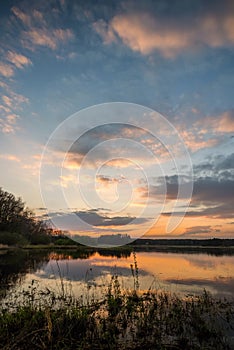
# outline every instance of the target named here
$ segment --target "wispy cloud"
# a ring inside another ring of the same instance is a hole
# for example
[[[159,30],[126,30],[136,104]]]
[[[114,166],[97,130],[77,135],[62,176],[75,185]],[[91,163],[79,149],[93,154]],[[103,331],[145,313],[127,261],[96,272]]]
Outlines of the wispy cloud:
[[[21,105],[24,103],[28,103],[29,102],[28,98],[20,94],[18,94],[12,91],[10,91],[8,97],[7,95],[3,95],[2,98],[2,102],[3,100],[4,105],[12,109],[13,110],[19,110]]]
[[[4,77],[8,78],[13,76],[14,74],[14,68],[10,65],[6,63],[0,62],[0,75],[2,75]]]
[[[20,162],[20,158],[14,155],[10,154],[1,154],[0,156],[0,160],[1,159],[17,162]]]
[[[124,176],[114,177],[103,175],[99,175],[96,177],[96,181],[104,185],[110,185],[118,183],[126,182],[127,180]]]
[[[232,110],[230,110],[226,111],[219,116],[212,117],[208,117],[203,120],[198,123],[203,124],[204,127],[208,129],[212,129],[217,132],[222,133],[230,133],[234,132],[234,109]]]
[[[220,230],[218,229],[213,230],[211,226],[212,225],[202,225],[204,226],[200,225],[202,226],[195,226],[186,228],[186,230],[184,234],[185,235],[197,235],[206,233],[210,233],[211,231],[220,232]]]
[[[23,67],[32,64],[31,60],[25,56],[21,54],[12,51],[8,51],[7,56],[7,60],[18,68],[25,68]]]
[[[180,134],[184,141],[186,146],[188,147],[190,151],[195,152],[202,149],[209,148],[213,147],[219,143],[219,139],[215,136],[213,134],[209,133],[206,134],[197,129],[193,126],[189,128],[191,129],[186,129],[178,127],[179,131],[180,129]]]
[[[5,89],[8,94],[7,96],[3,94],[1,98],[2,100],[2,105],[0,105],[0,129],[3,133],[7,134],[14,133],[20,128],[17,124],[20,118],[18,112],[22,110],[22,105],[24,104],[28,104],[29,102],[28,98],[20,94],[18,94],[13,91],[8,87],[6,88],[5,86]]]
[[[17,7],[13,7],[12,10],[13,13],[20,22],[24,25],[24,29],[20,32],[21,40],[23,46],[29,49],[33,50],[35,46],[43,46],[55,50],[60,46],[64,44],[74,38],[74,34],[72,30],[68,28],[60,28],[55,25],[56,21],[52,24],[45,19],[45,14],[37,10],[31,8],[26,12]]]
[[[29,16],[24,12],[20,10],[20,9],[16,7],[12,7],[12,9],[11,9],[15,16],[20,19],[23,23],[23,24],[28,26],[31,25],[31,20],[30,16]]]
[[[74,37],[72,31],[69,29],[58,29],[52,30],[44,28],[40,28],[38,29],[32,29],[28,31],[24,31],[22,34],[22,38],[23,44],[27,46],[29,48],[30,46],[28,45],[33,44],[39,46],[44,46],[49,48],[53,50],[55,50],[62,44],[66,42]]]
[[[2,132],[6,134],[15,133],[15,132],[18,128],[17,123],[18,118],[19,120],[19,116],[15,114],[11,113],[12,114],[7,114],[4,118],[0,118],[0,129]]]
[[[230,110],[232,111],[228,111],[224,113],[223,113],[220,119],[217,127],[216,128],[217,131],[221,132],[225,132],[229,133],[230,132],[234,132],[234,110]]]

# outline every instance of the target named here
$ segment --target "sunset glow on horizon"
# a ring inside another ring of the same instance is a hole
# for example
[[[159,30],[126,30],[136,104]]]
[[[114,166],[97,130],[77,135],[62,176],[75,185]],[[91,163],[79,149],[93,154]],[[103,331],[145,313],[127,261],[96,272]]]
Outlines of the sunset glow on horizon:
[[[190,1],[189,7],[183,2],[164,0],[159,2],[145,1],[77,1],[56,0],[42,1],[12,0],[0,4],[2,29],[1,34],[0,85],[1,92],[0,111],[0,187],[22,198],[40,219],[52,221],[54,227],[84,236],[89,235],[93,237],[108,234],[121,234],[133,237],[188,238],[234,238],[234,102],[233,98],[234,82],[234,4],[232,0],[218,1]],[[167,229],[172,217],[175,222],[171,224],[172,230]]]

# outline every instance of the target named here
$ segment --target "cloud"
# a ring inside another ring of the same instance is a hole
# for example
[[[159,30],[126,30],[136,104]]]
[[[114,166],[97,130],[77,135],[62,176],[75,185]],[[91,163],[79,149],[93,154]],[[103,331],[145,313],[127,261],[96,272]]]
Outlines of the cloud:
[[[227,111],[223,113],[218,121],[217,126],[214,126],[215,130],[219,131],[217,132],[222,132],[227,133],[234,132],[234,110],[230,110],[232,111]],[[215,125],[215,120],[214,123]]]
[[[234,175],[232,172],[234,169],[234,153],[231,153],[226,156],[222,155],[218,155],[213,157],[209,157],[209,159],[203,163],[195,165],[194,166],[193,168],[195,173],[198,174],[202,172],[203,173],[213,173],[213,175],[229,178],[232,178]]]
[[[4,104],[12,110],[18,110],[22,108],[20,106],[25,103],[27,103],[29,102],[28,98],[20,94],[18,94],[12,91],[10,91],[8,96],[6,95],[2,95],[2,97],[1,97]]]
[[[177,125],[176,125],[178,132],[183,139],[184,143],[188,147],[190,151],[195,152],[207,148],[211,148],[218,145],[223,142],[225,136],[234,132],[234,108],[223,112],[222,114],[214,116],[208,116],[198,117],[198,120],[193,120],[187,119],[187,121],[182,122],[178,119]]]
[[[205,178],[200,178],[195,181],[194,184],[194,188],[192,201],[204,203],[210,202],[214,204],[219,204],[217,203],[222,202],[224,203],[230,201],[234,202],[233,201],[234,185],[234,179],[230,180],[229,179],[225,180],[219,180],[215,178],[209,177],[203,177]]]
[[[43,46],[48,47],[53,50],[55,50],[62,44],[73,38],[73,32],[69,29],[58,29],[52,30],[44,28],[39,28],[35,29],[32,29],[28,31],[24,31],[22,34],[23,39],[23,43],[28,47],[28,45],[33,44],[37,46]]]
[[[8,96],[4,95],[3,94],[2,99],[3,102],[6,106],[11,107],[12,107],[12,101]]]
[[[200,286],[204,289],[209,290],[209,288],[212,292],[212,294],[214,294],[222,299],[224,297],[226,298],[228,294],[232,300],[233,295],[234,283],[234,279],[231,277],[223,277],[219,277],[214,279],[202,278],[186,278],[180,279],[176,278],[176,279],[171,278],[166,280],[168,284],[169,283],[173,283],[178,286],[179,285],[184,285],[186,289],[186,291],[190,285],[194,291],[194,286]],[[202,262],[200,259],[200,263],[202,264]]]
[[[0,154],[0,158],[6,160],[17,162],[20,162],[20,158],[14,155],[10,154],[2,154],[1,156]]]
[[[11,112],[10,108],[6,107],[8,106],[0,105],[0,112],[9,113]]]
[[[147,13],[140,14],[141,13],[122,15],[114,17],[110,24],[109,31],[112,29],[113,33],[119,37],[123,42],[126,45],[134,51],[138,51],[144,55],[147,55],[158,49],[167,58],[175,55],[179,50],[184,49],[189,46],[190,38],[190,34],[178,29],[175,31],[168,29],[168,25],[164,26],[158,19],[158,21],[151,15]]]
[[[30,59],[23,55],[12,51],[8,51],[7,56],[7,60],[18,68],[23,68],[24,66],[31,65],[32,63]]]
[[[24,12],[20,10],[20,9],[16,7],[12,7],[11,11],[12,11],[15,16],[22,21],[24,25],[30,26],[31,24],[31,20],[30,16],[29,16]]]
[[[69,185],[73,185],[78,183],[78,180],[77,175],[73,174],[69,174],[65,175],[62,175],[60,176],[61,186],[65,188],[69,187]]]
[[[234,204],[234,200],[233,196],[234,190],[234,179],[219,179],[210,177],[200,178],[194,181],[194,189],[192,197],[192,205],[198,209],[186,212],[186,216],[191,217],[198,217],[223,218],[233,218],[234,216],[233,210]],[[169,212],[165,212],[163,215],[167,216],[172,214]],[[179,216],[184,214],[184,212],[178,212],[177,215]],[[173,198],[174,193],[171,191],[171,198]]]
[[[7,86],[7,91],[8,95],[2,95],[1,98],[3,103],[0,107],[0,130],[4,133],[6,134],[13,133],[18,129],[17,123],[20,118],[20,116],[15,113],[21,110],[22,110],[22,104],[29,103],[29,99],[24,96],[16,93],[9,88]]]
[[[116,36],[112,28],[102,19],[99,20],[93,24],[93,27],[97,33],[101,36],[105,44],[109,44],[116,41]]]
[[[115,183],[121,183],[127,181],[127,180],[124,176],[116,177],[112,177],[103,175],[100,175],[96,176],[97,183],[98,182],[102,184],[107,185]]]
[[[198,121],[195,123],[195,127],[202,127],[203,131],[203,134],[212,131],[216,133],[230,133],[234,132],[234,109],[226,111],[225,112],[218,116],[210,116]]]
[[[148,219],[141,218],[137,219],[136,217],[130,216],[110,216],[101,213],[100,209],[89,209],[91,210],[86,210],[74,211],[71,215],[71,213],[56,212],[47,214],[60,229],[69,230],[83,230],[81,229],[87,230],[87,224],[91,226],[90,230],[91,229],[96,230],[106,229],[110,230],[116,227],[119,231],[121,226],[130,225],[131,223],[138,224],[144,223]],[[77,221],[76,216],[81,220]],[[82,225],[82,221],[84,222]]]
[[[32,50],[36,46],[43,46],[55,50],[62,45],[67,42],[74,38],[74,34],[71,29],[67,28],[54,27],[51,23],[53,16],[51,12],[44,11],[43,13],[36,9],[31,8],[26,11],[28,12],[23,11],[19,8],[14,6],[11,10],[18,20],[22,22],[24,26],[24,30],[21,31],[21,41],[24,47]],[[51,17],[46,19],[45,16]],[[55,23],[55,21],[52,22]]]
[[[0,63],[0,75],[2,75],[4,77],[8,78],[13,76],[14,74],[14,69],[11,65],[1,62]]]
[[[195,152],[202,149],[214,147],[216,145],[220,142],[218,138],[208,133],[206,134],[192,127],[189,131],[189,129],[184,129],[179,126],[178,129],[180,133],[180,135],[183,139],[185,144],[190,150],[190,151]]]
[[[64,165],[67,168],[79,168],[82,163],[83,167],[95,168],[105,164],[106,167],[131,168],[139,169],[141,166],[148,167],[153,164],[157,164],[168,161],[171,161],[172,157],[167,148],[155,137],[147,131],[128,124],[116,123],[101,125],[84,133],[80,138],[73,143],[71,141],[75,136],[75,129],[70,131],[66,139],[62,140],[58,145],[54,146],[54,150],[62,153],[66,150],[66,157]],[[179,145],[171,141],[174,136],[173,134],[170,138],[171,150],[176,154]],[[167,130],[163,136],[168,137]]]
[[[195,226],[186,228],[185,233],[182,235],[197,235],[211,233],[217,233],[222,231],[219,229],[215,229],[213,228],[209,225],[205,225],[203,226]]]
[[[120,216],[110,217],[101,215],[96,212],[96,211],[91,210],[89,211],[78,211],[74,213],[82,220],[93,226],[120,226],[129,224],[135,219],[137,219],[135,217],[127,216]]]
[[[6,118],[0,118],[0,128],[3,133],[7,134],[11,133],[15,133],[15,132],[17,128],[17,121],[19,118],[19,116],[15,114],[9,114],[4,117]]]
[[[180,176],[176,175],[166,176],[162,177],[160,176],[152,178],[150,182],[154,182],[155,183],[150,183],[150,186],[146,186],[138,187],[138,191],[140,192],[142,197],[146,198],[151,197],[151,198],[160,200],[164,199],[165,196],[167,200],[175,200],[177,199],[178,191],[178,181],[180,181],[180,199],[182,199],[187,198],[187,194],[186,189],[188,189],[190,186],[191,177],[186,176],[181,174]]]
[[[186,216],[189,217],[198,217],[221,218],[225,219],[234,217],[233,206],[234,208],[234,200],[233,196],[234,190],[234,177],[233,173],[231,177],[223,177],[207,176],[194,178],[193,187],[193,191],[191,203],[191,208],[195,208],[195,209],[187,211]],[[150,185],[149,189],[143,186],[139,190],[142,197],[150,198],[154,200],[159,200],[166,195],[167,201],[173,201],[177,200],[178,190],[178,176],[165,176],[166,189],[164,187],[160,177],[156,179],[157,185]],[[161,215],[166,216],[170,216],[175,213],[178,216],[184,216],[184,211],[177,211],[172,213],[171,211],[166,211]],[[186,187],[183,186],[190,186],[186,181],[186,177],[183,179],[181,185],[182,189],[181,194],[186,193]]]
[[[227,219],[234,218],[233,207],[233,202],[231,203],[216,205],[211,206],[213,205],[208,206],[208,203],[207,206],[203,209],[199,209],[195,211],[187,211],[186,215],[185,216],[188,217],[203,217],[215,219]],[[184,217],[184,212],[178,212],[174,213],[170,212],[165,212],[161,215],[166,216],[171,216],[172,214],[176,214],[176,216],[182,216]]]
[[[123,11],[115,16],[107,23],[102,20],[94,23],[94,29],[102,38],[105,44],[109,44],[120,40],[131,49],[144,55],[148,55],[155,51],[159,51],[164,57],[173,57],[182,52],[191,49],[198,49],[202,47],[210,47],[215,48],[233,46],[234,42],[234,20],[233,7],[231,2],[225,1],[223,7],[220,11],[215,6],[210,6],[209,10],[194,12],[183,14],[178,12],[171,16],[173,9],[169,9],[168,14],[160,14],[159,10],[151,5],[149,6],[150,2],[146,2],[145,9],[143,5],[138,11],[132,7],[125,6]]]
[[[227,170],[234,169],[234,153],[231,154],[226,156],[227,157],[222,157],[220,161],[216,166],[215,164],[215,169],[218,170]]]

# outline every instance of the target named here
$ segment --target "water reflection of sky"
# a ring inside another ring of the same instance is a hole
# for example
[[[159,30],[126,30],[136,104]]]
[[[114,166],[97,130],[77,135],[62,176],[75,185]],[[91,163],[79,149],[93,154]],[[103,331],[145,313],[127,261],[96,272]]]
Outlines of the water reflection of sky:
[[[139,277],[140,287],[142,290],[153,289],[160,289],[183,294],[183,295],[200,293],[205,289],[218,296],[233,297],[234,293],[234,256],[213,256],[206,254],[190,254],[147,252],[139,252],[136,257],[139,270]],[[95,253],[87,259],[74,259],[70,256],[56,255],[51,255],[51,259],[43,264],[35,272],[27,273],[23,281],[16,288],[26,289],[32,279],[36,280],[41,289],[48,288],[58,292],[61,287],[61,278],[67,289],[69,287],[72,291],[73,295],[77,296],[84,295],[87,291],[91,292],[98,298],[106,291],[112,275],[117,274],[122,288],[128,289],[133,288],[133,279],[130,265],[134,263],[133,254],[129,257],[119,258],[108,256],[103,256],[98,253]]]

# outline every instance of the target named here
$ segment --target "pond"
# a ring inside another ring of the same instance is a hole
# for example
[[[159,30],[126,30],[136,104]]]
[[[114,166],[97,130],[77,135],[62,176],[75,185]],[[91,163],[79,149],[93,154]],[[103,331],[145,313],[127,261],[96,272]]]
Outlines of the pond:
[[[133,289],[139,281],[139,289],[143,291],[152,290],[162,290],[178,294],[182,296],[201,294],[205,289],[210,292],[216,297],[224,297],[232,300],[234,293],[234,255],[227,255],[209,254],[208,252],[194,253],[183,251],[175,253],[170,252],[142,251],[136,253],[120,251],[114,252],[104,251],[59,251],[20,250],[16,251],[0,251],[0,277],[1,285],[0,289],[2,305],[14,296],[34,288],[34,291],[44,290],[51,291],[56,294],[68,293],[87,302],[89,298],[99,299],[107,292],[112,276],[117,274],[120,287],[125,290]]]

